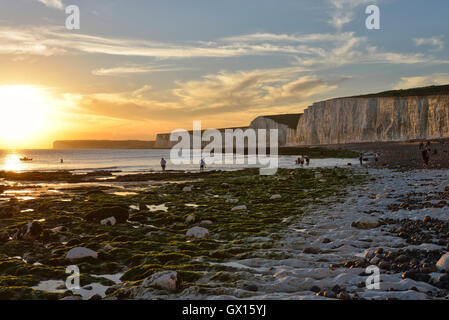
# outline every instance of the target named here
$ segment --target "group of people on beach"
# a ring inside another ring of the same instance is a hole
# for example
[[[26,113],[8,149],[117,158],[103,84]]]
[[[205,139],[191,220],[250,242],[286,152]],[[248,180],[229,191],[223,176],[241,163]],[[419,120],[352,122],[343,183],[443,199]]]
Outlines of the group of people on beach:
[[[301,155],[295,162],[298,166],[299,165],[303,166],[304,164],[309,165],[310,163],[310,159],[307,155],[305,156]]]
[[[166,170],[167,160],[166,162],[165,158],[161,158],[160,164],[162,169],[162,172],[165,172]],[[206,166],[206,162],[205,162],[204,158],[201,158],[200,163],[200,172],[203,172]]]

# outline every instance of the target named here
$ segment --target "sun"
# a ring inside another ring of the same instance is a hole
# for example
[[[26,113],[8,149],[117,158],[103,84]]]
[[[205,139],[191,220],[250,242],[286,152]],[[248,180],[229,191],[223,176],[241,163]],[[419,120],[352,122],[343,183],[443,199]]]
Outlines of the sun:
[[[37,137],[44,128],[48,113],[47,98],[45,90],[36,86],[18,85],[12,86],[0,86],[0,147],[13,147],[28,144]]]

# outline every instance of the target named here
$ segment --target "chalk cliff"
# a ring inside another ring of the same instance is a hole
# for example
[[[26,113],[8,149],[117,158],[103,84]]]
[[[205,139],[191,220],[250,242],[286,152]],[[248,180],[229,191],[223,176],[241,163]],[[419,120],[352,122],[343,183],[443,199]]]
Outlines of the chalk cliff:
[[[355,97],[339,98],[315,103],[304,111],[304,115],[299,120],[297,128],[297,139],[300,145],[335,144],[361,142],[386,141],[401,141],[417,139],[435,139],[449,136],[449,86],[441,86],[388,92],[378,94]]]
[[[297,126],[300,118],[302,114],[285,114],[281,115],[261,116],[255,118],[250,124],[250,127],[254,129],[267,129],[267,145],[269,145],[269,129],[278,129],[278,145],[283,147],[286,146],[293,146],[298,145],[298,141],[296,131]]]

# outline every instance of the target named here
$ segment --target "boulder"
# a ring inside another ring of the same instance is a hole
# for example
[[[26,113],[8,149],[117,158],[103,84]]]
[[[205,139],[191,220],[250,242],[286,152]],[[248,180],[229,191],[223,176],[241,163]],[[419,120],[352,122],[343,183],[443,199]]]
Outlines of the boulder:
[[[372,229],[376,228],[380,226],[380,222],[376,219],[371,217],[364,217],[360,219],[351,223],[351,227],[357,228],[360,229]]]
[[[441,271],[449,272],[449,253],[447,253],[442,256],[441,257],[436,264],[437,269]]]
[[[191,192],[192,190],[192,186],[187,186],[183,188],[182,191],[185,192]]]
[[[90,249],[83,247],[76,247],[69,250],[69,251],[66,255],[66,259],[73,260],[78,259],[89,258],[87,257],[96,258],[94,259],[98,258],[98,253]]]
[[[226,203],[232,203],[230,204],[238,203],[239,200],[238,199],[230,198],[232,199],[228,199],[227,198]]]
[[[196,227],[191,228],[187,231],[186,236],[190,237],[199,238],[205,238],[209,236],[209,230],[205,228],[196,226]]]
[[[281,195],[279,194],[275,194],[271,196],[270,199],[271,200],[277,199],[281,199]]]
[[[116,224],[116,222],[117,222],[115,217],[113,216],[110,217],[102,220],[99,222],[103,225],[110,225],[112,226]]]
[[[160,271],[162,272],[157,272],[152,275],[152,276],[147,278],[143,281],[142,286],[147,287],[154,287],[165,290],[170,291],[175,291],[177,288],[178,280],[177,276],[177,272],[173,271]]]
[[[99,222],[103,220],[108,218],[113,217],[115,218],[117,223],[123,223],[127,221],[129,217],[129,213],[128,210],[122,207],[106,207],[94,211],[86,215],[85,219],[88,221],[95,222]]]

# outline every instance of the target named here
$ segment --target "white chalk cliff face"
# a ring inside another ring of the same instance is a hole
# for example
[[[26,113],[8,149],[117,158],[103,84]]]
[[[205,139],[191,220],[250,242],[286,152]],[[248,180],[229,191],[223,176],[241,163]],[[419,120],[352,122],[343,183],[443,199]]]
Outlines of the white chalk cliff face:
[[[278,146],[294,146],[298,144],[296,130],[290,128],[286,125],[275,121],[269,118],[263,116],[259,116],[251,122],[250,127],[254,129],[267,129],[267,146],[271,145],[270,144],[269,129],[278,129]]]
[[[297,138],[300,145],[335,144],[361,142],[388,141],[401,141],[413,139],[431,139],[449,137],[449,93],[428,96],[390,97],[379,97],[369,98],[365,97],[341,98],[315,103],[304,111],[304,115],[300,118],[297,129]]]

